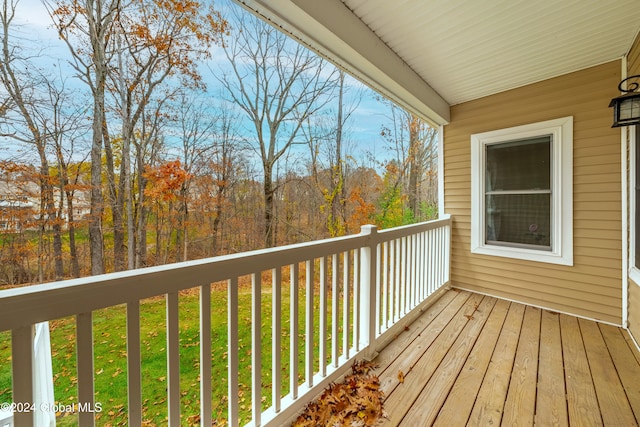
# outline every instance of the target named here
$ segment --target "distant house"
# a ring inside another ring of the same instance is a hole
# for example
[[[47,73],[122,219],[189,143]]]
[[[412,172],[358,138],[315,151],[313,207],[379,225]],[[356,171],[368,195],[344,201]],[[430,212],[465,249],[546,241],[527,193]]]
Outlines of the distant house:
[[[0,201],[0,230],[5,231],[20,231],[24,226],[24,217],[33,217],[33,204],[28,201],[14,200],[3,198]]]
[[[17,232],[32,226],[35,218],[39,203],[32,190],[37,189],[36,184],[12,182],[8,181],[0,181],[0,231],[5,232]]]
[[[0,232],[18,232],[22,230],[36,228],[40,213],[40,188],[38,184],[27,179],[23,175],[13,176],[4,175],[0,181]],[[74,195],[74,221],[84,220],[90,212],[90,206],[88,193],[84,191],[77,191]],[[69,218],[66,205],[59,216],[67,225]],[[59,206],[60,191],[56,189],[54,195],[56,206]]]

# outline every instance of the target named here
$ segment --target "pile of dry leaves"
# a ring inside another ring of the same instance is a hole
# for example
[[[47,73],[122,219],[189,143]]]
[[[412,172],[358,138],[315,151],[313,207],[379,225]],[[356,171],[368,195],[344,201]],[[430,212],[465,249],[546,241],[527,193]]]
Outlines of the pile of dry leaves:
[[[380,389],[380,380],[373,372],[377,365],[366,362],[355,362],[352,368],[352,373],[344,378],[344,382],[331,384],[322,394],[319,398],[308,405],[304,413],[299,416],[292,426],[296,427],[315,426],[341,427],[362,426],[375,426],[384,420],[385,414],[383,408],[383,393]]]

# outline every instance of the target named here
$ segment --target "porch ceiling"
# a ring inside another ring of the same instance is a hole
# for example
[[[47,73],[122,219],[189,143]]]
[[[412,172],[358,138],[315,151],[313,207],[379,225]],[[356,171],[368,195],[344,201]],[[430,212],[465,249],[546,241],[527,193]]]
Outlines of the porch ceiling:
[[[627,54],[640,28],[640,7],[637,0],[619,0],[611,3],[598,0],[565,1],[549,0],[487,0],[481,1],[445,0],[237,0],[248,8],[267,18],[305,43],[410,110],[439,125],[449,122],[449,106],[568,73],[619,58]]]

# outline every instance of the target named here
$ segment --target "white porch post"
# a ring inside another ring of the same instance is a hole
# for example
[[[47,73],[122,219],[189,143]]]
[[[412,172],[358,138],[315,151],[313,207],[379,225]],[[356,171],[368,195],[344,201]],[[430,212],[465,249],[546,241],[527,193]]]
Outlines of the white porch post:
[[[438,218],[443,218],[445,214],[445,207],[444,203],[445,199],[444,188],[444,126],[440,125],[438,129],[438,140],[437,169],[437,177],[438,199]]]
[[[361,235],[369,235],[368,244],[361,248],[360,275],[361,280],[359,321],[360,335],[360,348],[365,349],[364,354],[364,359],[371,360],[377,355],[375,344],[376,339],[377,299],[376,289],[377,267],[376,263],[377,231],[377,226],[373,225],[365,225],[361,227]]]

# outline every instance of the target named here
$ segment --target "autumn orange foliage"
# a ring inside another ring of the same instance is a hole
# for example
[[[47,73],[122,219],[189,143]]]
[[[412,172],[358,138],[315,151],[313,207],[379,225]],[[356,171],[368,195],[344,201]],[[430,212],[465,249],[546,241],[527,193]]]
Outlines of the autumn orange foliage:
[[[145,189],[145,195],[153,200],[159,200],[168,201],[175,200],[178,196],[177,192],[179,191],[185,181],[191,176],[183,169],[179,160],[175,160],[163,164],[156,168],[147,168],[144,176],[148,179],[149,187]]]

